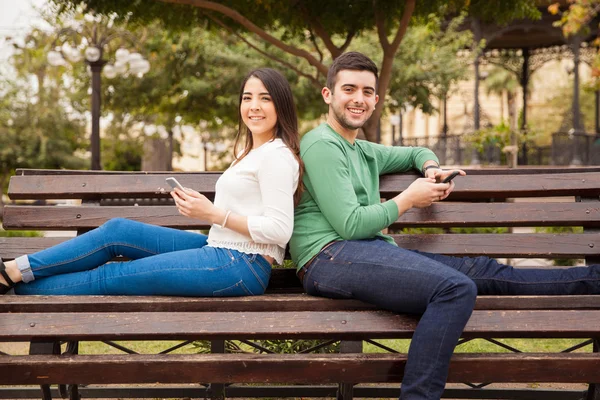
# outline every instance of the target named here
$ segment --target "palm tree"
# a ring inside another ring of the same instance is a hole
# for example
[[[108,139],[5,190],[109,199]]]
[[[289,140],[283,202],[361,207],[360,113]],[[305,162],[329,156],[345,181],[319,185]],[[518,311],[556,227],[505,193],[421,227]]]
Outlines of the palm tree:
[[[511,131],[511,135],[510,146],[506,147],[502,150],[511,154],[508,157],[508,163],[510,167],[516,167],[517,163],[518,143],[517,136],[518,128],[516,103],[517,97],[517,91],[520,85],[514,74],[505,69],[498,67],[494,67],[489,73],[485,81],[488,95],[493,94],[499,96],[501,109],[501,119],[504,120],[504,94],[506,93],[508,113],[508,124]]]

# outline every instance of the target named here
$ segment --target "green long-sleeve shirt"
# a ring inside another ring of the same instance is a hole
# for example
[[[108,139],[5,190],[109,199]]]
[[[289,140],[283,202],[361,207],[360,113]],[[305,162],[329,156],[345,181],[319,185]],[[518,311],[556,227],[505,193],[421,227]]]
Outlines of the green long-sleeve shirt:
[[[299,268],[305,264],[327,244],[332,241],[364,239],[379,237],[394,244],[393,239],[380,232],[400,216],[397,205],[392,199],[381,203],[379,189],[379,176],[383,174],[407,171],[413,169],[419,170],[427,160],[438,160],[434,153],[426,148],[410,147],[390,147],[359,140],[352,144],[334,131],[328,124],[324,123],[306,134],[301,141],[301,154],[305,167],[303,181],[305,189],[300,202],[295,211],[294,229],[290,244],[290,251],[293,260]]]

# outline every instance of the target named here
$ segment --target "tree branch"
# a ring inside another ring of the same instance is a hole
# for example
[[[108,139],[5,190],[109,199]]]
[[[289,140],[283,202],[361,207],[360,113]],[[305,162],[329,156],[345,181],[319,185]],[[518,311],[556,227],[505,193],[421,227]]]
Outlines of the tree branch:
[[[315,77],[303,72],[293,65],[283,60],[278,57],[263,50],[259,48],[241,35],[239,33],[235,32],[218,18],[213,16],[207,15],[207,17],[214,21],[229,32],[237,37],[249,46],[264,56],[277,62],[296,72],[300,76],[307,78],[313,85],[319,89],[323,88],[321,84]]]
[[[309,23],[312,28],[318,37],[320,37],[329,51],[333,59],[337,58],[343,51],[338,48],[333,42],[330,35],[328,34],[323,26],[317,18],[308,14],[303,7],[303,13],[305,14],[305,18]]]
[[[406,32],[415,8],[416,0],[406,0],[404,12],[392,44],[388,40],[385,28],[385,18],[382,14],[382,10],[377,7],[377,0],[373,0],[374,11],[375,19],[379,40],[385,53],[389,51],[395,54]]]
[[[319,61],[322,62],[324,58],[322,51],[320,49],[313,33],[311,29],[310,34],[310,38],[312,43],[313,43],[315,50],[319,55]]]
[[[328,68],[307,51],[288,45],[268,33],[253,23],[237,11],[221,4],[206,0],[159,0],[166,3],[190,5],[199,8],[215,11],[230,18],[246,28],[251,32],[256,34],[264,40],[274,45],[287,53],[306,59],[312,65],[325,75],[327,74]]]
[[[385,27],[385,21],[380,9],[377,6],[377,0],[373,0],[375,23],[377,30],[378,37],[381,45],[385,53],[390,44],[386,34]]]
[[[342,54],[347,48],[350,44],[354,37],[356,33],[356,29],[354,28],[352,28],[348,33],[345,41],[343,45],[339,48],[341,50]]]
[[[399,25],[398,30],[394,39],[391,45],[394,52],[397,50],[406,32],[415,8],[416,0],[406,0],[405,7],[403,15]]]

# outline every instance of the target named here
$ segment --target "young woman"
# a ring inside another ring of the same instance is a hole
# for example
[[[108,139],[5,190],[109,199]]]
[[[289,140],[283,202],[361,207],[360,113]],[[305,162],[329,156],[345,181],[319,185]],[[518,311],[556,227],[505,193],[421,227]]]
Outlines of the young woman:
[[[249,73],[242,83],[239,98],[239,127],[234,149],[235,160],[217,182],[214,203],[193,189],[174,189],[171,194],[180,213],[185,216],[209,221],[213,224],[207,236],[200,234],[151,225],[120,218],[110,220],[98,228],[51,248],[4,263],[0,262],[0,293],[4,294],[14,287],[16,294],[61,295],[142,295],[221,296],[260,295],[266,290],[273,261],[282,262],[286,244],[292,235],[294,204],[301,194],[298,185],[302,177],[302,165],[299,155],[299,139],[295,107],[290,87],[286,79],[275,70],[263,68]],[[119,254],[133,260],[125,262],[108,262]]]

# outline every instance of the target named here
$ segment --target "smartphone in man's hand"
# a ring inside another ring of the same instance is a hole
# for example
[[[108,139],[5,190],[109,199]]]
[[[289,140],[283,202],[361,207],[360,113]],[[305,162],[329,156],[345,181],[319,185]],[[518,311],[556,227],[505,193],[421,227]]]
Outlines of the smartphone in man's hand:
[[[460,173],[459,171],[455,171],[453,172],[440,183],[450,183],[456,176],[460,175]]]

